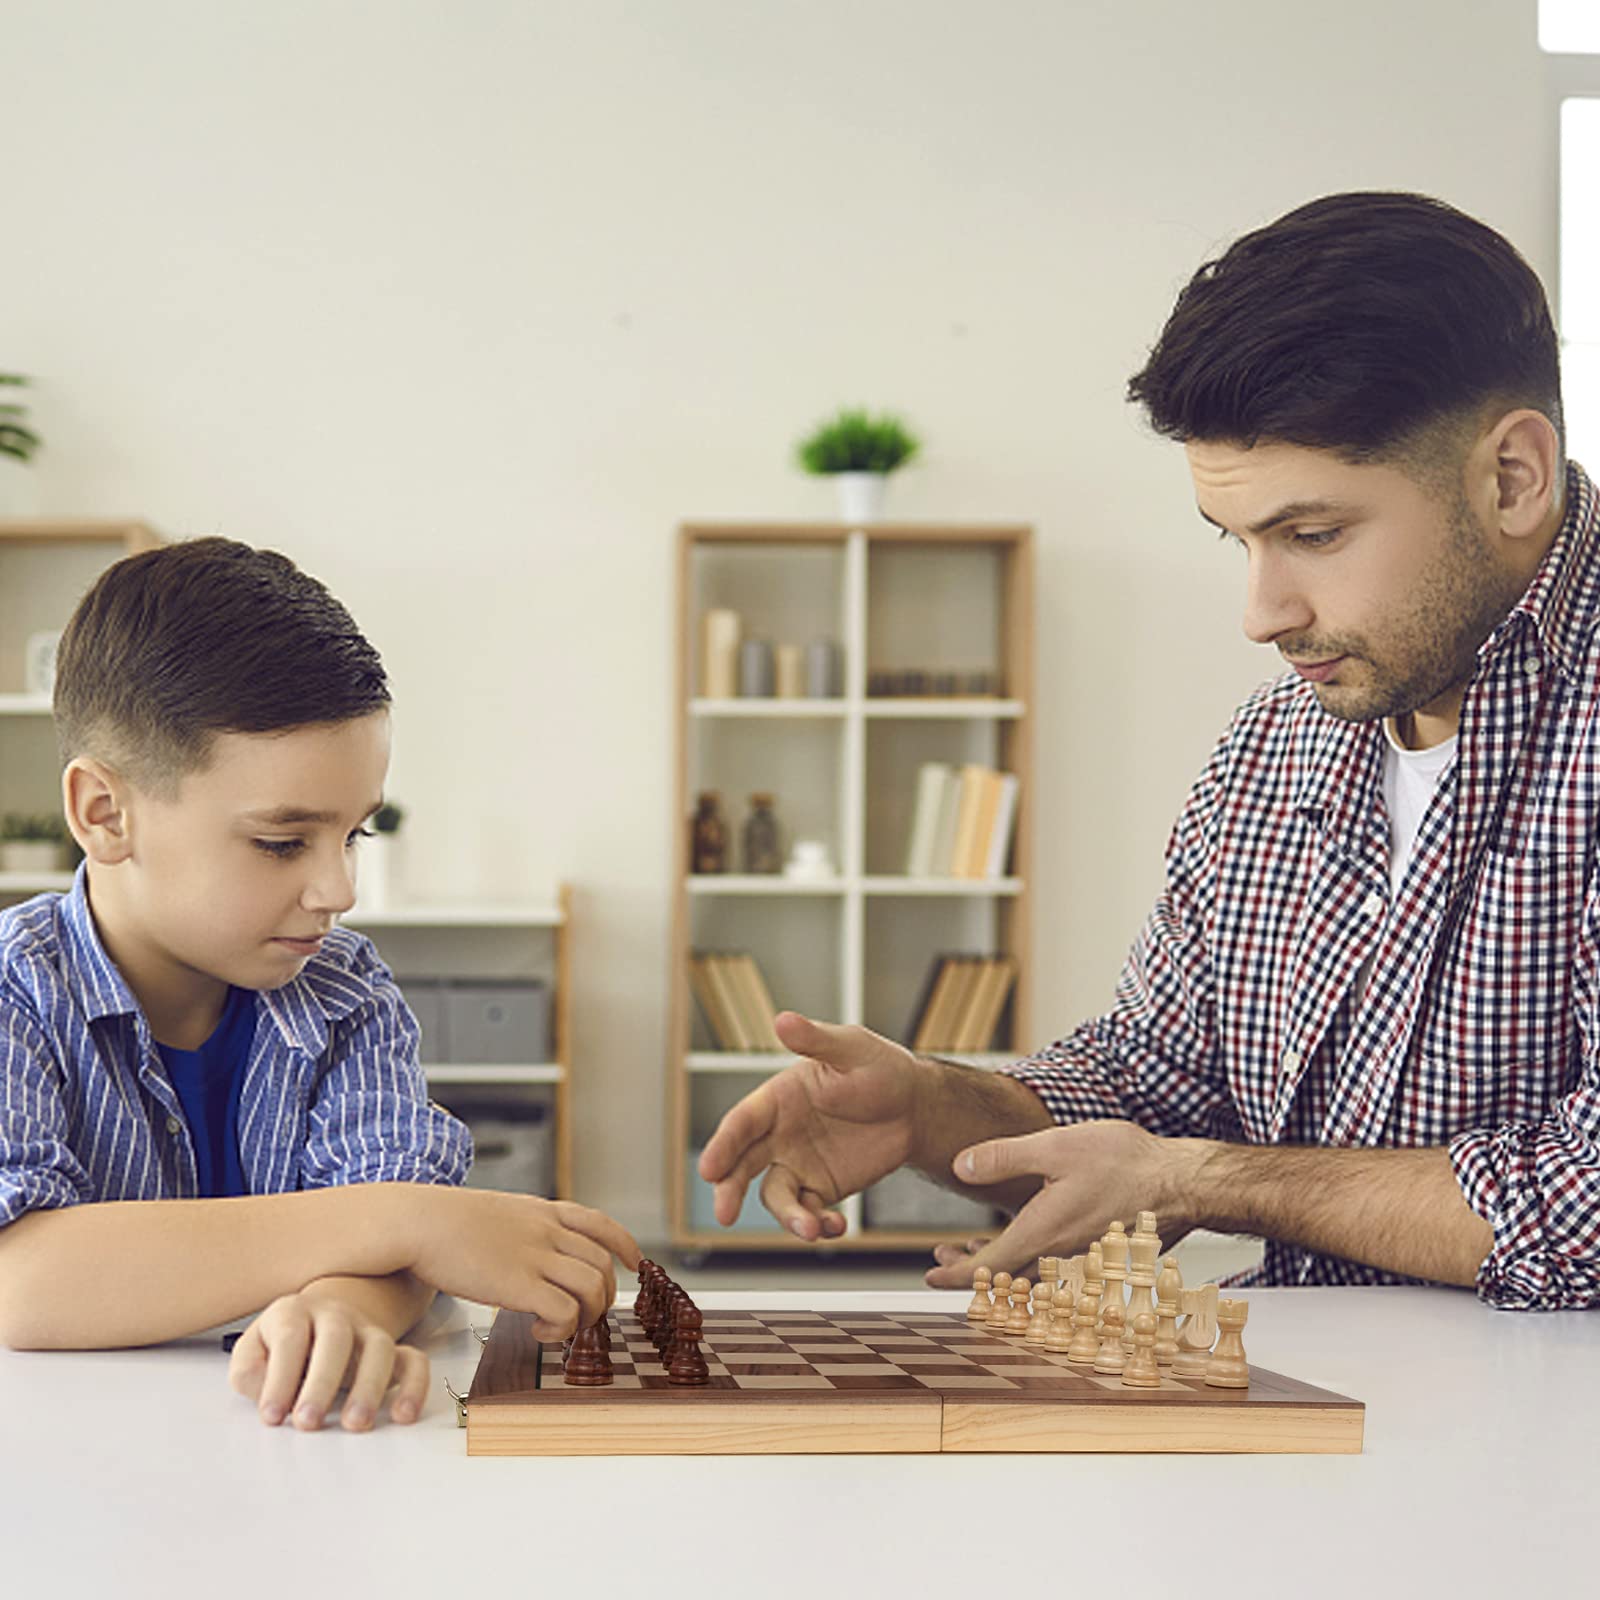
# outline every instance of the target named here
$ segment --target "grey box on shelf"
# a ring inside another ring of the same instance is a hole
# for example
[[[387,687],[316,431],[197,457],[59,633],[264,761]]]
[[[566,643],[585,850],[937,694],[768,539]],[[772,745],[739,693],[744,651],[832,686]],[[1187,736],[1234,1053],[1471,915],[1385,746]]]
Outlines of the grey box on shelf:
[[[479,1064],[534,1064],[546,1061],[550,1055],[549,990],[541,981],[479,981],[451,983],[444,988],[445,1036],[451,1062]]]
[[[897,1229],[989,1230],[995,1225],[996,1211],[992,1206],[938,1186],[908,1168],[902,1168],[869,1187],[863,1194],[863,1223],[867,1227]]]
[[[421,1030],[420,1059],[425,1064],[438,1064],[449,1060],[445,1021],[443,984],[437,979],[407,977],[396,979],[402,995],[417,1021]]]
[[[543,1099],[494,1098],[463,1089],[450,1093],[446,1106],[470,1126],[474,1142],[474,1161],[466,1181],[468,1187],[544,1196],[553,1195],[555,1182],[554,1116],[551,1106]]]

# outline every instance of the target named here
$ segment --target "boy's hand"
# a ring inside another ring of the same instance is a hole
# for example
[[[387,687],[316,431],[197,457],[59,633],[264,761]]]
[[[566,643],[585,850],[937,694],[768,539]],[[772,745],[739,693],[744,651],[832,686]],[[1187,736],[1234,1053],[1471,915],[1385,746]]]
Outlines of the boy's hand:
[[[803,1058],[764,1083],[727,1112],[698,1161],[701,1178],[715,1185],[715,1215],[725,1227],[736,1220],[749,1184],[764,1172],[759,1198],[781,1225],[806,1241],[840,1236],[847,1225],[837,1203],[902,1165],[913,1155],[917,1062],[910,1051],[860,1026],[819,1024],[791,1011],[774,1019],[781,1043]]]
[[[414,1247],[409,1269],[425,1283],[461,1299],[534,1314],[533,1338],[556,1343],[598,1319],[617,1298],[613,1257],[633,1271],[643,1254],[629,1232],[605,1214],[576,1203],[496,1191],[415,1186]]]
[[[228,1378],[233,1390],[255,1400],[263,1422],[273,1427],[292,1414],[296,1429],[320,1429],[342,1388],[349,1391],[339,1419],[346,1431],[370,1430],[386,1394],[394,1387],[389,1413],[396,1423],[412,1423],[420,1415],[428,1387],[429,1361],[421,1350],[397,1343],[390,1333],[358,1308],[330,1294],[304,1291],[275,1299],[244,1331],[233,1350]]]

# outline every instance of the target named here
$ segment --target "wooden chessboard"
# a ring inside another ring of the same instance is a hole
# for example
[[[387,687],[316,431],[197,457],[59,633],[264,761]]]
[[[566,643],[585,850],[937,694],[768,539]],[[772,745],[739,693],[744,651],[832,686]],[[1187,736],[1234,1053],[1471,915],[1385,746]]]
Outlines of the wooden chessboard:
[[[563,1384],[561,1349],[534,1341],[528,1314],[499,1312],[466,1401],[469,1455],[822,1453],[1028,1451],[1360,1453],[1365,1406],[1359,1401],[1252,1366],[1248,1389],[1220,1389],[1163,1373],[1160,1389],[1135,1390],[1018,1340],[972,1325],[961,1313],[707,1311],[702,1347],[711,1375],[707,1387],[670,1387],[655,1349],[630,1310],[611,1313],[613,1385],[588,1389]]]

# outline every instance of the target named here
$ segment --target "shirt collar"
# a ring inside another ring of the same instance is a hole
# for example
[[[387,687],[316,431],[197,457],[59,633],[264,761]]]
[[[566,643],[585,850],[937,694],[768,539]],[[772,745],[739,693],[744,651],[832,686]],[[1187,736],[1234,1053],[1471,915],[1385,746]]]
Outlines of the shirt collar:
[[[288,1045],[315,1057],[326,1047],[330,1025],[351,1013],[364,999],[363,991],[343,976],[343,966],[319,952],[293,980],[275,990],[258,991],[259,1003]],[[87,862],[79,864],[71,890],[61,898],[60,923],[70,959],[66,962],[66,978],[89,1021],[120,1015],[142,1016],[141,1006],[102,944],[88,898]]]

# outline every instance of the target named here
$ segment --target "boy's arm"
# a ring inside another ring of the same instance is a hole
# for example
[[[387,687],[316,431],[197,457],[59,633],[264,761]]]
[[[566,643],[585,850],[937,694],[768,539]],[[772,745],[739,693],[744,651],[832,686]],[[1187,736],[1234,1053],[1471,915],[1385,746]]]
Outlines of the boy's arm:
[[[353,1308],[381,1327],[394,1339],[399,1340],[419,1323],[438,1292],[407,1270],[376,1278],[346,1275],[337,1275],[313,1280],[301,1291],[302,1297],[334,1300]]]
[[[339,1187],[278,1195],[196,1200],[115,1201],[32,1211],[0,1230],[0,1342],[13,1348],[109,1348],[160,1342],[252,1313],[281,1295],[299,1291],[312,1281],[342,1275],[381,1280],[410,1266],[404,1245],[414,1186],[380,1184]]]

